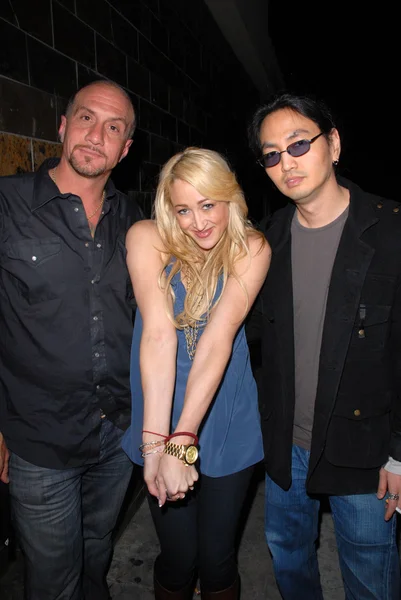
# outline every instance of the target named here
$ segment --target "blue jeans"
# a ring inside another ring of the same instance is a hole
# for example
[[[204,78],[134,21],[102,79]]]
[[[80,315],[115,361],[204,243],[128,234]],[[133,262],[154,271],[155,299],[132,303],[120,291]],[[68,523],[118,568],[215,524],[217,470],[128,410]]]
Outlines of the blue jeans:
[[[99,461],[95,464],[58,470],[35,466],[12,453],[10,460],[10,493],[13,516],[17,537],[25,557],[25,596],[27,600],[105,600],[110,598],[107,586],[106,575],[112,552],[112,535],[118,515],[132,473],[132,464],[121,448],[122,431],[105,418],[101,425]]]
[[[388,522],[384,521],[385,504],[373,494],[367,494],[329,497],[333,518],[346,600],[400,600],[400,566],[396,543],[396,516]],[[310,452],[293,445],[292,456],[292,485],[288,491],[284,491],[267,476],[266,481],[266,539],[272,555],[276,581],[284,600],[323,600],[316,551],[316,543],[318,536],[318,520],[320,503],[318,499],[307,495],[305,487]]]

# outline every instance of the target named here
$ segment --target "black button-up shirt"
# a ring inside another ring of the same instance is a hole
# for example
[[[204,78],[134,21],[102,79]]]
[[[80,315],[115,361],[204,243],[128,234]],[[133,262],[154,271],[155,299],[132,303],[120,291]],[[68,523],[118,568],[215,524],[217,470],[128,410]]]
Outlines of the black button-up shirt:
[[[49,468],[60,468],[95,463],[99,456],[99,432],[103,413],[121,429],[128,427],[130,415],[129,364],[133,320],[135,304],[126,264],[125,235],[131,224],[142,218],[140,209],[108,181],[105,200],[95,235],[92,239],[81,198],[72,194],[61,194],[48,175],[48,170],[58,164],[57,159],[50,159],[35,173],[0,178],[0,426],[10,450],[31,463]]]

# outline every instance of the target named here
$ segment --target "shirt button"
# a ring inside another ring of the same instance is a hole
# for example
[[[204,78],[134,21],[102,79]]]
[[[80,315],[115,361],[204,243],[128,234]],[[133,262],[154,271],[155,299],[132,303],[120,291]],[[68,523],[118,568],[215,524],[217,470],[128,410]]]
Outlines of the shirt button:
[[[95,280],[93,278],[91,281],[91,284],[95,284]]]
[[[355,416],[359,416],[361,415],[361,411],[359,409],[355,409],[357,410],[354,410],[354,414]]]
[[[93,355],[97,358],[99,358],[100,354],[97,352]]]
[[[36,256],[32,256],[32,261],[36,261],[37,259],[37,257]]]
[[[97,245],[97,248],[101,248],[101,244],[99,242]]]
[[[85,247],[89,247],[89,243],[87,241],[85,244]]]
[[[98,321],[98,317],[96,316],[94,316],[93,319],[94,321]]]
[[[98,383],[96,386],[97,391],[98,390],[100,389],[100,385]]]
[[[78,212],[79,210],[78,206],[77,208],[76,206],[74,209],[75,212]]]

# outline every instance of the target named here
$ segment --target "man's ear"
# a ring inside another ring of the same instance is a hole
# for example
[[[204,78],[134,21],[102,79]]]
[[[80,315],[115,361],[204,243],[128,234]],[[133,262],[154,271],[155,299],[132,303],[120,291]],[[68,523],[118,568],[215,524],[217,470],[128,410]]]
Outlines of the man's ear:
[[[128,139],[125,144],[118,162],[121,162],[125,157],[128,153],[129,149],[133,142],[133,140],[132,139]]]
[[[64,141],[65,131],[67,123],[67,120],[65,116],[63,114],[61,117],[61,121],[58,132],[60,142],[63,143]]]
[[[330,132],[329,136],[330,140],[330,148],[332,156],[332,160],[334,161],[338,161],[340,156],[341,150],[341,142],[338,130],[334,127]]]

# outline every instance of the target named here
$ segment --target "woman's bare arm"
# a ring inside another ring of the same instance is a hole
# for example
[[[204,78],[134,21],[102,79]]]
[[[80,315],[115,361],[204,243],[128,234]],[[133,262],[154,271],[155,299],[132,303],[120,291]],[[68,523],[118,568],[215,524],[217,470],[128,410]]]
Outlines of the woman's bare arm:
[[[127,235],[126,243],[127,251],[127,262],[136,300],[143,320],[143,328],[140,346],[140,367],[144,404],[144,418],[143,429],[166,435],[169,434],[176,368],[177,337],[175,328],[167,314],[165,296],[158,283],[163,264],[161,251],[162,243],[153,221],[140,221],[132,226]],[[145,459],[145,480],[152,495],[159,495],[155,485],[155,481],[160,455],[154,455]],[[161,438],[148,434],[143,434],[143,442]]]

